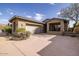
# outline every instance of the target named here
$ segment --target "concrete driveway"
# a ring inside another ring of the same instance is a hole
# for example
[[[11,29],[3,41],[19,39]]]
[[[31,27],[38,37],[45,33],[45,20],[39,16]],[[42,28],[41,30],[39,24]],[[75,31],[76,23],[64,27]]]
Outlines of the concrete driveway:
[[[42,34],[35,34],[37,35],[32,35],[29,39],[25,40],[17,41],[11,41],[9,40],[5,37],[0,37],[0,55],[5,56],[56,56],[63,55],[61,56],[65,55],[69,55],[67,56],[72,55],[79,55],[79,39],[75,38],[75,37],[61,36],[54,35]]]

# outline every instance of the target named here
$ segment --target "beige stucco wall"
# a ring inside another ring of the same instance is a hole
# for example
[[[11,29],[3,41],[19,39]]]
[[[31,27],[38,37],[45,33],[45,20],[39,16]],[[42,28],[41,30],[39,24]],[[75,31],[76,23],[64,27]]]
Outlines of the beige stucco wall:
[[[32,26],[36,26],[37,28],[43,28],[43,24],[39,24],[39,23],[33,23],[34,22],[22,21],[22,20],[16,19],[12,21],[12,24],[13,22],[16,22],[17,24],[16,26],[18,27],[16,29],[18,28],[25,28],[26,29],[27,26],[30,26],[28,24],[31,24]],[[14,25],[12,25],[12,28]],[[12,29],[13,29],[13,28]],[[32,30],[32,29],[31,30]],[[13,30],[12,31],[13,31]]]
[[[43,27],[43,25],[41,24],[31,22],[25,21],[20,21],[19,19],[18,24],[18,28],[22,27],[21,26],[22,23],[24,28],[26,26],[29,24],[33,25],[32,24],[34,25],[41,26]]]
[[[47,30],[46,28],[48,34],[49,33],[54,33],[52,34],[56,33],[54,34],[59,34],[63,32],[64,30],[64,21],[62,20],[52,20],[46,23],[47,25]],[[25,30],[28,25],[29,24],[33,26],[37,26],[38,28],[43,29],[44,27],[44,25],[42,24],[32,22],[19,20],[20,19],[16,19],[12,21],[13,22],[11,23],[16,22],[17,26],[16,24],[16,29],[19,28],[25,28]],[[61,27],[60,31],[49,31],[49,24],[52,23],[57,23],[55,22],[60,22]],[[13,25],[12,26],[13,28]],[[31,30],[32,30],[32,29],[31,28]],[[12,29],[12,31],[13,31],[13,30]]]
[[[18,28],[25,28],[26,26],[25,22],[21,21],[18,21]]]
[[[64,30],[64,21],[62,20],[52,20],[49,22],[47,22],[47,33],[59,34],[61,34]],[[60,22],[61,27],[60,31],[49,31],[49,24],[52,23],[57,23]]]

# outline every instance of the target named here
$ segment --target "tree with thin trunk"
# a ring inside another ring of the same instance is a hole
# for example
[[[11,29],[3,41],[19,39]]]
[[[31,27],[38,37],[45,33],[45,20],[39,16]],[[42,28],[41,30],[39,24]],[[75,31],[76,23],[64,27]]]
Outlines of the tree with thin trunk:
[[[77,3],[72,3],[74,4],[70,4],[69,7],[67,7],[63,9],[61,9],[60,14],[57,16],[59,16],[66,19],[75,21],[75,23],[73,27],[73,32],[74,30],[74,29],[79,19],[79,4]]]

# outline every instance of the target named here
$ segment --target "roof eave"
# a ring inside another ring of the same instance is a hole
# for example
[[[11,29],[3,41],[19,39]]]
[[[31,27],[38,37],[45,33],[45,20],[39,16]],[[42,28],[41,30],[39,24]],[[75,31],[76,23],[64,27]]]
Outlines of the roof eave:
[[[16,18],[19,18],[24,20],[27,21],[34,22],[34,23],[45,24],[42,22],[43,23],[39,22],[38,22],[31,20],[24,19],[18,16],[14,16],[8,21],[11,22]]]

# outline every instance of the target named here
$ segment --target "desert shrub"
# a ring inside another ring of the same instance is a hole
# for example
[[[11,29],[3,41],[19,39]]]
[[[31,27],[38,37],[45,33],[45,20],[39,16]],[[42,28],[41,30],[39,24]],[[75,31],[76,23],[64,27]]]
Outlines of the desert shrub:
[[[3,30],[7,33],[11,34],[12,32],[12,27],[10,26],[5,26]]]
[[[13,37],[9,39],[13,40],[24,40],[28,38],[29,38],[31,33],[30,32],[25,30],[25,28],[19,28],[15,31],[17,32],[13,34],[12,36]]]
[[[30,37],[30,33],[31,34],[29,31],[24,32],[26,33],[15,33],[12,38],[9,39],[11,40],[25,40]]]
[[[68,32],[72,32],[73,30],[73,28],[68,28]]]
[[[16,30],[17,32],[23,35],[25,34],[28,38],[29,37],[31,33],[30,31],[26,31],[25,28],[20,28]]]
[[[75,33],[79,33],[79,27],[77,27],[79,26],[75,27],[74,31]]]
[[[29,31],[24,32],[26,33],[20,33],[20,35],[24,38],[29,38],[31,34],[31,32]]]
[[[26,31],[26,37],[30,37],[31,33],[30,31]]]
[[[78,22],[74,30],[75,33],[79,33],[79,24]]]
[[[21,33],[25,33],[25,28],[18,28],[16,31],[16,32]]]
[[[28,31],[27,31],[23,28],[19,28],[16,30],[17,32],[18,33],[14,33],[13,38],[11,39],[16,40],[24,40],[28,38],[29,38],[31,33]],[[15,38],[17,39],[12,39]]]

